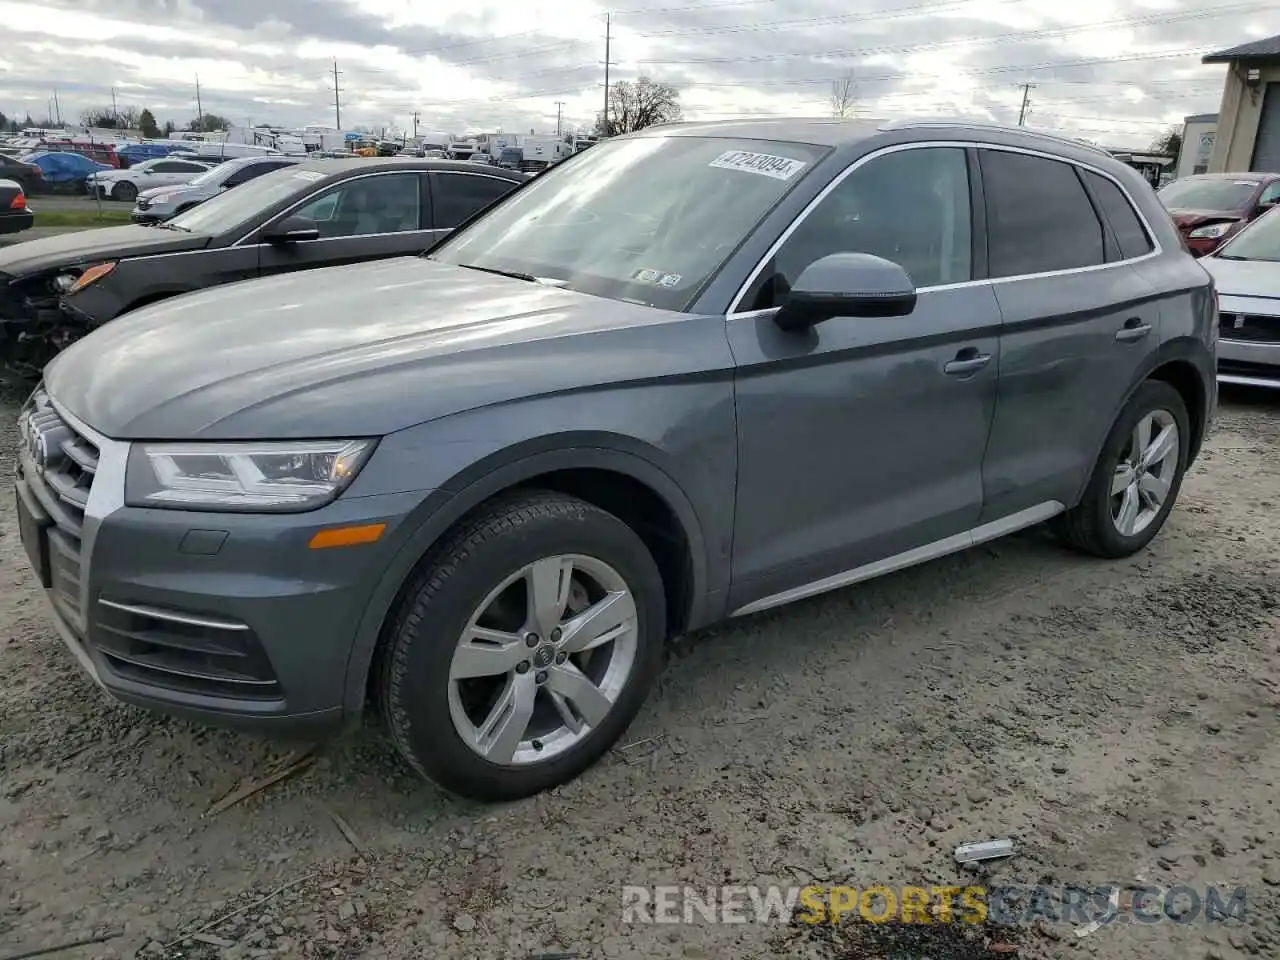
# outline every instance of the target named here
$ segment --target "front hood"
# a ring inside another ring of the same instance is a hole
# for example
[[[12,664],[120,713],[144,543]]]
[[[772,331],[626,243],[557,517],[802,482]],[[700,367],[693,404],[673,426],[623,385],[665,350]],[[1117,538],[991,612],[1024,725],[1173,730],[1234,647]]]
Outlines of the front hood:
[[[684,315],[440,264],[416,256],[300,272],[216,287],[149,306],[105,325],[61,353],[45,370],[50,396],[104,435],[120,439],[286,439],[382,435],[452,413],[548,392],[567,391],[620,380],[693,373],[700,358],[671,349],[670,338],[650,328],[689,319]],[[717,333],[723,346],[723,317]]]
[[[1243,219],[1239,211],[1222,211],[1202,210],[1170,209],[1170,214],[1175,224],[1183,231],[1189,230],[1208,223],[1238,221]]]
[[[186,185],[176,184],[174,185],[153,187],[139,192],[138,198],[152,199],[161,195],[169,195],[175,198],[201,194],[205,192],[205,188],[193,187]]]
[[[80,231],[27,241],[0,249],[0,274],[15,278],[41,271],[125,257],[195,249],[206,245],[210,238],[205,235],[163,230],[137,225],[115,227]]]
[[[1214,278],[1220,296],[1269,298],[1280,298],[1280,263],[1264,261],[1236,261],[1211,256],[1202,258],[1198,261]]]

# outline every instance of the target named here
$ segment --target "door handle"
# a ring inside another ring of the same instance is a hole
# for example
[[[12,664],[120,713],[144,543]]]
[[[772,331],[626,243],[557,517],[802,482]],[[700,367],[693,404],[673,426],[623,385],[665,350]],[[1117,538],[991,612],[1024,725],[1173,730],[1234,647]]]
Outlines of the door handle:
[[[1125,321],[1124,327],[1115,334],[1115,340],[1119,342],[1134,342],[1144,338],[1152,331],[1152,326],[1136,317],[1132,317]]]
[[[974,373],[984,368],[992,359],[991,354],[980,354],[975,347],[966,347],[959,351],[954,359],[944,364],[943,370],[947,375],[956,376],[962,376]]]

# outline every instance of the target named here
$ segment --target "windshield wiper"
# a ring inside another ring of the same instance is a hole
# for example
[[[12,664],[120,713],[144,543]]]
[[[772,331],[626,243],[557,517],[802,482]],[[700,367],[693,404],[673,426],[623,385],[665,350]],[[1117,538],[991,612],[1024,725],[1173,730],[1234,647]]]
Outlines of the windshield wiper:
[[[188,228],[179,226],[170,222],[161,222],[154,225],[158,228],[163,229],[189,233],[192,231]]]
[[[461,267],[487,273],[535,283],[540,282],[540,278],[530,274],[514,271],[510,271],[489,267],[484,267],[476,265],[464,264],[457,264]]]

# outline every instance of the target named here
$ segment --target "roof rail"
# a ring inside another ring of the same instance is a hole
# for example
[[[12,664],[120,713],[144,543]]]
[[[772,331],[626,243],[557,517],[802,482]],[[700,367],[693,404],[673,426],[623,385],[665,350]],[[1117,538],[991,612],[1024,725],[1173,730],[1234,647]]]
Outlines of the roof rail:
[[[1023,127],[978,120],[969,120],[960,118],[949,120],[933,118],[920,118],[916,119],[892,120],[882,125],[880,129],[888,131],[924,127],[961,127],[1014,133],[1047,141],[1091,150],[1106,156],[1111,156],[1110,152],[1088,141],[1039,130],[1034,130]]]

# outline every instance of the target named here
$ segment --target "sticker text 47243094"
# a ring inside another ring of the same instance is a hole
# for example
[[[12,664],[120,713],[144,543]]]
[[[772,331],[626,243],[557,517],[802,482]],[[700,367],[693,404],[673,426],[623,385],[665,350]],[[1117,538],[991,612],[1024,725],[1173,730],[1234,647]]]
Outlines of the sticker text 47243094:
[[[779,156],[745,151],[728,151],[719,156],[708,165],[714,168],[727,169],[753,173],[785,181],[791,179],[806,166],[806,162]]]

